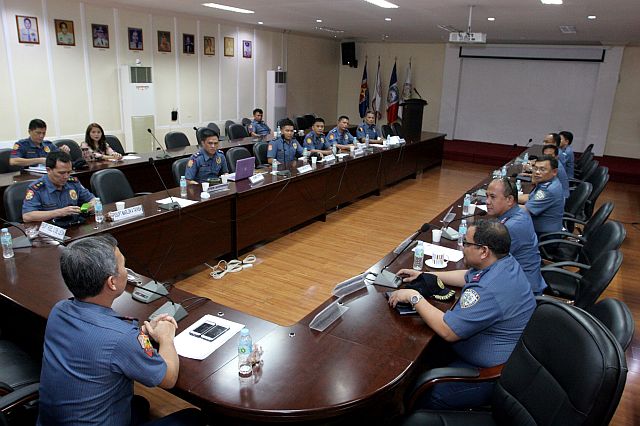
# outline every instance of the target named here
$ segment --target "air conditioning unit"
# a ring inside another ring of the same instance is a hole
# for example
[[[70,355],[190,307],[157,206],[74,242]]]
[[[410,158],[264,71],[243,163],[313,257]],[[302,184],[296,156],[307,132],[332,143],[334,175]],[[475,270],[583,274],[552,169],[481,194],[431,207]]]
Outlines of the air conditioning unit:
[[[133,66],[121,66],[120,83],[123,123],[125,138],[126,151],[145,152],[153,152],[153,141],[147,129],[154,131],[155,97],[151,67]]]
[[[486,33],[457,32],[451,32],[449,35],[449,42],[454,43],[467,43],[471,44],[476,43],[486,43]]]
[[[266,122],[272,130],[275,130],[277,126],[277,121],[287,116],[286,107],[286,96],[287,88],[286,79],[287,75],[286,71],[276,70],[267,70],[267,93],[265,117]]]

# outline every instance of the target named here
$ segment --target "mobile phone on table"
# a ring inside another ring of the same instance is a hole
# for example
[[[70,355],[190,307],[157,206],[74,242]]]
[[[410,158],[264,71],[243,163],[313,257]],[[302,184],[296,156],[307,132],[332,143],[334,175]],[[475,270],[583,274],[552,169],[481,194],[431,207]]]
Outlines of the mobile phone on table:
[[[191,335],[197,337],[201,337],[203,333],[207,332],[207,331],[216,326],[216,323],[211,323],[205,322],[193,330],[188,333]]]
[[[205,332],[200,336],[203,339],[208,341],[212,341],[228,330],[228,328],[226,327],[221,326],[217,325],[214,325],[214,326]]]

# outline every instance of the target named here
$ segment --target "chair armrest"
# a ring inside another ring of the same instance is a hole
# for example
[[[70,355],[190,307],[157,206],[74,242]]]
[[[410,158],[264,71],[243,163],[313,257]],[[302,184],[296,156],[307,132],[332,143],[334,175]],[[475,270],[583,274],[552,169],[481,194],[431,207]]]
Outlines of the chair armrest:
[[[539,237],[540,239],[551,236],[557,236],[573,238],[579,241],[580,243],[584,244],[587,242],[582,237],[569,232],[563,231],[559,231],[557,232],[553,232],[541,234]],[[567,240],[561,239],[565,242]],[[543,240],[546,241],[548,240]]]
[[[572,267],[573,267],[585,270],[589,270],[591,266],[577,262],[571,261],[562,261],[560,262],[552,263],[544,267],[550,267],[563,268],[567,266]]]
[[[574,218],[575,218],[575,215],[571,213],[567,212],[563,212],[563,217]]]
[[[140,196],[144,196],[152,194],[152,192],[137,192],[139,193],[135,193],[134,196],[136,197]]]
[[[565,216],[564,218],[563,216],[563,221],[568,221],[583,225],[587,225],[585,224],[588,222],[580,220],[574,217]]]
[[[407,392],[405,407],[406,412],[412,412],[415,404],[434,384],[454,381],[465,382],[479,382],[490,381],[498,379],[505,364],[502,364],[497,366],[485,368],[447,367],[431,369],[419,375],[414,383]]]
[[[4,382],[1,382],[0,380],[0,397],[13,391],[14,390],[11,386]]]
[[[548,290],[553,296],[557,297],[568,298],[573,300],[578,292],[579,286],[583,276],[575,272],[568,271],[564,269],[547,266],[542,268],[541,269],[541,274],[548,286]]]
[[[34,383],[20,388],[4,396],[0,397],[0,411],[7,412],[14,408],[35,400],[39,398],[39,383]]]
[[[136,155],[139,153],[135,152],[125,152],[125,155]]]

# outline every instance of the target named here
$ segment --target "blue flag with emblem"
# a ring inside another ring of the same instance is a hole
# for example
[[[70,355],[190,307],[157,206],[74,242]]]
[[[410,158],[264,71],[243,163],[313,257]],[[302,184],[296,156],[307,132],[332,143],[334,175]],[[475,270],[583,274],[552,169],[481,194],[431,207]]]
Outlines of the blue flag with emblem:
[[[392,72],[389,87],[387,99],[387,121],[389,124],[394,122],[398,119],[399,101],[399,93],[398,89],[396,68],[396,64],[394,61],[394,66]]]
[[[369,95],[367,71],[367,61],[365,61],[364,69],[363,74],[360,91],[359,98],[359,113],[361,118],[365,118],[366,112],[369,108]]]

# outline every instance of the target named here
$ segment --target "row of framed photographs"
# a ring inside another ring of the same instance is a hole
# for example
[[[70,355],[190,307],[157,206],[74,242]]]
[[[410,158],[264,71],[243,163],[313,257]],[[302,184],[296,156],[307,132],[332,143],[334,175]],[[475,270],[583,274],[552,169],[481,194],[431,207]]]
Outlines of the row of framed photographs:
[[[40,44],[37,17],[16,15],[16,20],[18,35],[19,43]],[[65,46],[75,46],[74,22],[70,20],[55,19],[54,24],[57,44]],[[109,26],[102,24],[91,24],[93,48],[109,48]],[[128,44],[129,50],[143,50],[143,29],[128,27]],[[157,31],[157,47],[159,52],[172,52],[170,31]],[[182,33],[183,54],[195,54],[194,35]],[[203,51],[204,55],[215,55],[215,37],[204,36]],[[230,57],[235,56],[235,39],[231,37],[224,37],[224,55]],[[252,58],[252,41],[243,39],[243,58]]]

